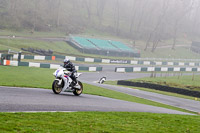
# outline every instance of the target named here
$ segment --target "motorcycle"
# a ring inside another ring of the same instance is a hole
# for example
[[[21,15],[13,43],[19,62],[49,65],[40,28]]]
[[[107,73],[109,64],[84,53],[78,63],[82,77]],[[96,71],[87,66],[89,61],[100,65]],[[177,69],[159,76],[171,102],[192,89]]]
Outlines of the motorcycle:
[[[73,92],[74,95],[78,96],[82,94],[83,90],[83,86],[81,82],[77,80],[77,84],[75,85],[71,85],[73,84],[72,81],[74,81],[70,78],[70,74],[71,76],[72,72],[66,70],[66,68],[61,67],[57,69],[53,74],[56,78],[53,82],[52,87],[53,92],[56,94],[58,94],[62,92]],[[74,73],[75,77],[77,78],[83,73],[76,73],[78,72]]]
[[[102,84],[106,81],[106,77],[102,77],[99,81],[99,82],[97,83]]]

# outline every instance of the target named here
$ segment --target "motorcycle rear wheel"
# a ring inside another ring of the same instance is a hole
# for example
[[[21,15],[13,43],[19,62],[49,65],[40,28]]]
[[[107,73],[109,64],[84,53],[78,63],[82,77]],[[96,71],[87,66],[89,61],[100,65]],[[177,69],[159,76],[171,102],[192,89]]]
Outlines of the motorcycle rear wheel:
[[[58,85],[58,80],[54,80],[53,84],[52,85],[52,89],[55,94],[59,94],[62,90],[62,86],[60,85]]]
[[[78,83],[80,85],[80,89],[73,88],[75,89],[73,92],[74,95],[77,96],[81,95],[83,91],[83,86],[81,82],[79,80]]]

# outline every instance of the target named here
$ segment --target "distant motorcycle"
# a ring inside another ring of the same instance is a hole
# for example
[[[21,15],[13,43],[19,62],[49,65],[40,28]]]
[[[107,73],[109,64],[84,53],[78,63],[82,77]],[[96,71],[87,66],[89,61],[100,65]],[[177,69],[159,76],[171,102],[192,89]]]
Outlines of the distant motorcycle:
[[[78,96],[82,94],[83,90],[83,86],[81,82],[77,80],[77,84],[75,86],[71,85],[73,84],[72,81],[74,81],[70,78],[71,72],[66,70],[66,68],[61,67],[57,69],[53,74],[56,78],[53,83],[52,85],[52,89],[55,94],[59,94],[61,92],[73,92],[74,95]],[[83,73],[74,73],[75,77],[77,78]]]
[[[102,77],[99,81],[99,82],[97,83],[102,84],[106,81],[106,77]]]

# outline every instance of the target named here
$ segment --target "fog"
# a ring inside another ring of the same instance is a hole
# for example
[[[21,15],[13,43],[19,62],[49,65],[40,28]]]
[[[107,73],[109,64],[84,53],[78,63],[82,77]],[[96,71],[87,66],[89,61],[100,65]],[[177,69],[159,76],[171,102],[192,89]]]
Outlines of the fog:
[[[66,35],[80,33],[92,30],[109,33],[115,35],[128,38],[135,40],[141,40],[150,41],[156,46],[159,41],[167,39],[173,39],[173,48],[176,44],[176,37],[186,37],[191,40],[197,40],[200,32],[200,0],[0,0],[0,29],[30,30],[31,32],[38,31],[61,31],[66,33]]]

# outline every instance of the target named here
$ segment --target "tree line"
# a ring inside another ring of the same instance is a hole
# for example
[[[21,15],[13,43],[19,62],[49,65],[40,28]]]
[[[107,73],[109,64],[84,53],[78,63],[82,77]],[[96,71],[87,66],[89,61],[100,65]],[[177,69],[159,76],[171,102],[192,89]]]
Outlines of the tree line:
[[[172,46],[173,50],[175,47],[177,38],[186,36],[191,39],[198,37],[200,30],[200,0],[0,0],[0,29],[11,29],[20,30],[27,29],[34,33],[34,31],[61,31],[67,34],[81,33],[89,29],[93,29],[98,31],[105,32],[115,35],[132,39],[133,40],[145,40],[146,43],[145,51],[151,43],[153,52],[159,44],[160,41],[167,39],[173,39]]]

